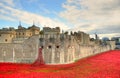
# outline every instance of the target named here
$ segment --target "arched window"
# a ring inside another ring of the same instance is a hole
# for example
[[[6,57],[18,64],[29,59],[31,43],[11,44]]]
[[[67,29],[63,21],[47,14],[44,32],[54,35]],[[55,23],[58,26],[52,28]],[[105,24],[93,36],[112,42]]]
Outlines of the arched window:
[[[9,40],[5,39],[5,43],[6,42]]]
[[[42,50],[44,47],[45,46],[41,46]]]
[[[12,35],[9,36],[12,37]]]
[[[56,48],[59,48],[59,46],[56,46]]]
[[[30,35],[31,36],[32,36],[31,32]]]
[[[53,47],[50,45],[47,47],[50,49]]]

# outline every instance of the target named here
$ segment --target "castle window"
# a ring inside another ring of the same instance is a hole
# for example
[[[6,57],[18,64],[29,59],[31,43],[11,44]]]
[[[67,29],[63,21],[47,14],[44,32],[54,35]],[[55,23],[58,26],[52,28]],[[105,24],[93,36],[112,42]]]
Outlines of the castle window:
[[[7,42],[7,39],[5,39],[5,42]]]
[[[9,36],[12,37],[12,35]]]
[[[1,33],[0,35],[1,37]]]
[[[24,33],[23,34],[24,36]]]
[[[44,47],[45,46],[41,46],[42,50]]]
[[[49,45],[48,48],[51,49],[53,47]]]
[[[56,48],[59,48],[59,46],[56,46]]]
[[[21,33],[18,34],[21,35]]]

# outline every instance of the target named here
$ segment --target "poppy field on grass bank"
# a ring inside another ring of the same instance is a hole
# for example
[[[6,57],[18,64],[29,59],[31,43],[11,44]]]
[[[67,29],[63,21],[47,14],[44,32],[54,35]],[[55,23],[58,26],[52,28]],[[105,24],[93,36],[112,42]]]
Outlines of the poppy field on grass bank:
[[[81,59],[74,63],[62,65],[39,65],[35,66],[30,64],[24,64],[4,63],[0,63],[0,78],[120,78],[120,50],[112,50],[114,51],[109,51],[89,57]]]

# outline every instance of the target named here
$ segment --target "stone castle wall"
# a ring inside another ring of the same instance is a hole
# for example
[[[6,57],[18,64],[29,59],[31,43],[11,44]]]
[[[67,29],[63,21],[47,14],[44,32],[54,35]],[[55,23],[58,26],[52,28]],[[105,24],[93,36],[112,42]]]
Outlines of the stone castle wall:
[[[13,43],[8,43],[10,44],[6,43],[0,43],[0,62],[9,62],[24,63],[30,63],[35,62],[33,61],[37,58],[38,50],[38,45],[39,41],[38,38],[39,40],[38,36],[34,36],[26,40],[25,41],[25,42],[20,44],[19,42],[19,44],[15,43],[17,44]]]
[[[14,34],[6,33],[4,34],[0,34],[0,43],[11,43],[12,40],[14,36],[12,35]],[[0,33],[1,33],[1,32],[0,31]]]
[[[110,50],[110,46],[108,45],[103,46],[97,45],[82,45],[77,42],[73,36],[65,35],[41,35],[40,38],[40,47],[44,49],[42,50],[43,56],[43,58],[46,64],[62,64],[71,63],[81,58],[97,54],[98,53],[104,52]]]
[[[71,63],[77,60],[88,56],[95,55],[95,54],[107,51],[111,49],[109,45],[104,46],[96,45],[86,45],[81,44],[77,41],[75,40],[74,36],[66,35],[60,34],[62,35],[43,35],[30,37],[30,38],[24,41],[24,43],[14,44],[0,44],[0,62],[8,62],[25,63],[32,63],[37,59],[38,53],[38,48],[41,47],[42,49],[43,59],[46,64],[64,64]]]

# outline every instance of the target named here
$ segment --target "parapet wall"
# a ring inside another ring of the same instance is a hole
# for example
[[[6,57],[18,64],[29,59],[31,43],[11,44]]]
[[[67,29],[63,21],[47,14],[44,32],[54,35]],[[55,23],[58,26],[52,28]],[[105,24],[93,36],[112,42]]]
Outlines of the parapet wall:
[[[47,35],[44,35],[40,36],[33,36],[28,39],[26,39],[23,43],[15,44],[7,44],[9,43],[4,44],[0,44],[0,62],[8,62],[25,63],[32,63],[37,59],[38,53],[38,48],[41,47],[42,49],[42,53],[43,59],[46,64],[65,64],[74,62],[79,59],[89,56],[94,55],[98,53],[104,52],[109,50],[112,48],[108,45],[103,46],[97,45],[87,45],[79,44],[75,39],[73,36],[65,35]]]
[[[24,40],[26,41],[20,44],[21,43],[16,44],[18,43],[10,43],[8,44],[9,43],[4,43],[0,44],[0,62],[9,62],[24,63],[30,63],[34,62],[34,61],[37,57],[38,51],[39,37],[38,36],[34,36],[30,38],[26,40]]]
[[[98,53],[104,52],[109,50],[112,48],[108,45],[104,45],[104,46],[94,44],[94,45],[85,44],[83,45],[82,43],[82,45],[76,40],[75,40],[74,36],[64,35],[44,35],[40,36],[40,47],[44,49],[42,49],[43,58],[46,64],[64,64],[71,63],[81,58],[83,58],[89,56],[94,55]]]
[[[85,57],[91,56],[96,54],[104,52],[110,50],[110,47],[108,45],[104,46],[98,46],[84,45],[79,45],[81,46],[74,47],[70,47],[66,49],[62,48],[58,49],[55,49],[55,46],[51,46],[54,47],[48,50],[44,50],[44,48],[42,52],[43,54],[44,60],[46,64],[65,64],[75,62],[75,61]]]

